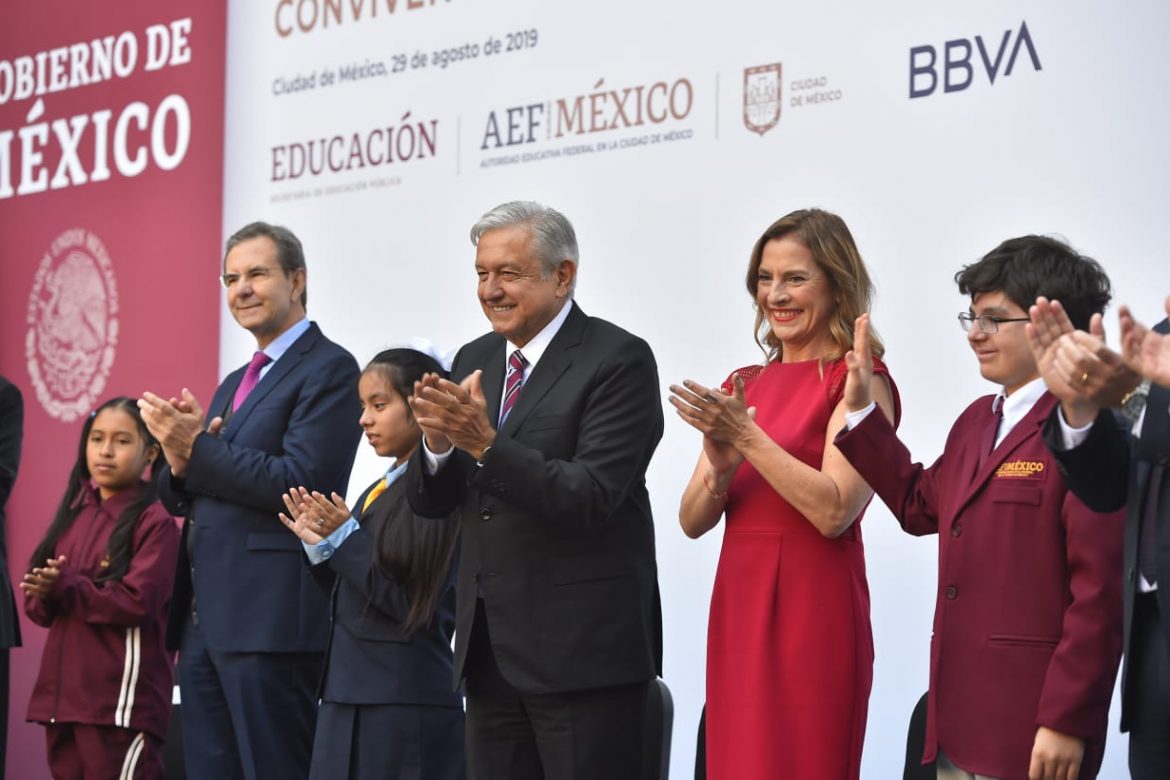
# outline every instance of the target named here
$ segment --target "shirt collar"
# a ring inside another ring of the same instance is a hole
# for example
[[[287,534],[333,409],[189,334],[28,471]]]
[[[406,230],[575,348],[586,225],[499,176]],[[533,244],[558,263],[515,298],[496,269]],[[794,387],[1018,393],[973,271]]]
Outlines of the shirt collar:
[[[384,477],[387,487],[393,484],[400,477],[404,474],[410,462],[409,458],[400,463],[396,462],[389,467]]]
[[[310,327],[310,320],[306,316],[278,336],[266,347],[262,351],[271,359],[271,363],[275,363]]]
[[[99,488],[95,481],[91,478],[81,492],[78,498],[78,504],[82,506],[91,505],[99,508],[106,513],[116,518],[133,502],[146,483],[141,480],[136,487],[128,488],[103,501],[100,496]]]
[[[996,395],[992,403],[992,409],[993,413],[1002,407],[1004,426],[1009,429],[1030,412],[1035,403],[1047,392],[1047,388],[1042,378],[1038,377],[1018,389],[1011,396],[1006,396],[1003,391]]]
[[[523,347],[519,347],[508,340],[505,357],[510,356],[516,349],[520,349],[528,365],[525,372],[526,375],[530,373],[540,359],[567,318],[574,304],[571,298],[547,325]]]

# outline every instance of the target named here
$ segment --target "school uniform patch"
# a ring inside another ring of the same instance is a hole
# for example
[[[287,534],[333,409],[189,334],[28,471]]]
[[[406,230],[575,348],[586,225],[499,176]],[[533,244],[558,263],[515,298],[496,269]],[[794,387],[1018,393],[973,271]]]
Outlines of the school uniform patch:
[[[1046,465],[1044,461],[1034,460],[1015,460],[1004,462],[997,468],[993,478],[1000,479],[1024,479],[1039,480],[1043,478]]]

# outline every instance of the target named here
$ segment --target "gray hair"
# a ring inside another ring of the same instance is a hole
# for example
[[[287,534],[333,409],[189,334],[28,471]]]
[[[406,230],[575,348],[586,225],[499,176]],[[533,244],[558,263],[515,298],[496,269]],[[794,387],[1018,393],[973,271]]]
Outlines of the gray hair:
[[[471,228],[470,235],[472,244],[477,246],[482,235],[491,230],[516,226],[527,227],[532,238],[532,249],[535,256],[541,263],[541,273],[543,280],[551,278],[557,267],[564,260],[571,260],[575,266],[579,266],[579,252],[574,230],[569,220],[559,211],[532,201],[513,201],[499,205],[485,213]],[[575,287],[575,276],[569,292],[571,298]]]
[[[224,259],[225,268],[227,256],[237,245],[247,240],[263,237],[270,239],[275,245],[278,262],[287,277],[300,269],[307,269],[302,246],[300,241],[292,231],[282,226],[257,221],[244,226],[229,237],[226,243]],[[302,307],[307,308],[307,283],[306,288],[302,293],[301,300]]]

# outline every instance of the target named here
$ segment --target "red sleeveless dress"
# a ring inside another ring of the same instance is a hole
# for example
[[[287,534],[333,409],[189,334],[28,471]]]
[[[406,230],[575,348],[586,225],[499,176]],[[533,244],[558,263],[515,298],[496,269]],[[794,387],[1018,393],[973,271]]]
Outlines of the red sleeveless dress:
[[[746,461],[738,470],[729,489],[724,538],[711,601],[707,663],[707,761],[710,780],[842,780],[858,778],[872,678],[873,648],[860,516],[839,539],[827,539]],[[842,359],[825,364],[813,361],[741,369],[747,405],[757,407],[756,422],[786,451],[812,467],[821,468],[828,422],[843,394],[846,370]],[[875,357],[873,370],[889,379],[888,370]]]

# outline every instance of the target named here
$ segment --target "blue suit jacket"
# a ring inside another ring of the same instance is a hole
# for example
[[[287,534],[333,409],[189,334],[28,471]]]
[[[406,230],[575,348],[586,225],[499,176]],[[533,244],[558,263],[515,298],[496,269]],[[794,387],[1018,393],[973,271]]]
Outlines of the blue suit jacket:
[[[359,437],[358,367],[352,355],[326,338],[314,323],[269,369],[237,412],[226,417],[245,368],[232,372],[219,386],[206,414],[228,419],[217,437],[204,432],[196,438],[185,478],[174,478],[167,467],[160,476],[160,498],[171,513],[186,516],[168,630],[168,646],[178,650],[183,626],[194,596],[200,627],[209,649],[228,652],[321,652],[325,646],[329,628],[326,600],[303,568],[301,541],[281,524],[277,514],[285,509],[280,495],[290,487],[304,485],[323,492],[345,492]]]
[[[312,567],[310,571],[325,591],[331,594],[332,628],[319,697],[326,701],[348,704],[413,704],[461,707],[462,696],[451,688],[453,654],[451,644],[455,623],[455,592],[454,565],[450,570],[432,623],[406,636],[400,627],[410,608],[410,595],[407,587],[379,569],[373,556],[380,527],[412,512],[406,500],[406,479],[399,479],[360,515],[361,527],[348,536],[327,561]],[[361,508],[369,492],[368,488],[354,505]]]

